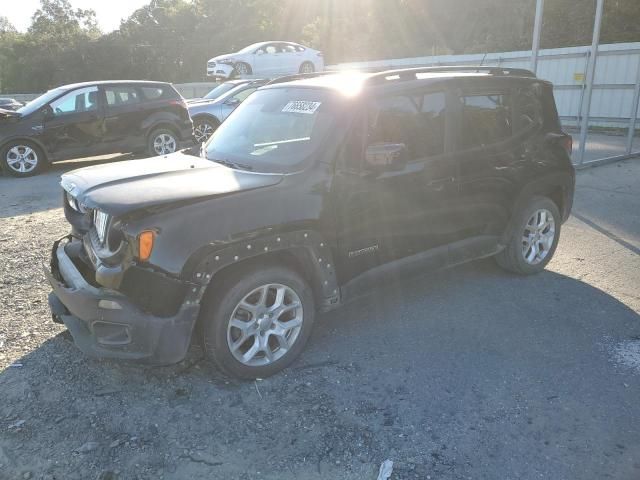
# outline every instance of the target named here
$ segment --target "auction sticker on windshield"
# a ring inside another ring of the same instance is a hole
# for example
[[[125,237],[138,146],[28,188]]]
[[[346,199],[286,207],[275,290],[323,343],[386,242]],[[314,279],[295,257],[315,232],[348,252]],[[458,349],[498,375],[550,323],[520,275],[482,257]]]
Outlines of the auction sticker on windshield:
[[[285,105],[281,112],[291,113],[314,114],[321,104],[322,102],[307,101],[299,100],[297,101],[291,101]]]

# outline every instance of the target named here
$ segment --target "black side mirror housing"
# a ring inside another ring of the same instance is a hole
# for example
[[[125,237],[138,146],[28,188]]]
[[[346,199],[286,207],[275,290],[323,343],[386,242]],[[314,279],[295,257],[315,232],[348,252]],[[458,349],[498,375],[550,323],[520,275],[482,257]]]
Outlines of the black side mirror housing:
[[[44,105],[40,110],[44,119],[51,119],[54,115],[53,108],[49,105]]]
[[[365,161],[368,166],[375,170],[390,171],[403,169],[407,162],[407,146],[403,143],[380,143],[367,146],[365,153]]]

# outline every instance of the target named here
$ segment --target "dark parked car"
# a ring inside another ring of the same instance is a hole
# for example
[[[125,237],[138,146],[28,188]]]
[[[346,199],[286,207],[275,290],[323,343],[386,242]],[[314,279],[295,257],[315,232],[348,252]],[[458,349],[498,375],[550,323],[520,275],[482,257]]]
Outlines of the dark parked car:
[[[244,378],[264,377],[282,369],[299,355],[312,329],[316,311],[333,309],[351,296],[380,282],[398,282],[402,277],[493,255],[501,267],[521,275],[543,271],[557,247],[561,226],[571,212],[575,175],[570,159],[571,137],[561,131],[551,85],[525,70],[467,67],[402,70],[360,75],[327,75],[315,78],[279,80],[256,91],[221,125],[198,157],[179,152],[165,158],[86,168],[63,175],[66,216],[73,228],[69,236],[55,243],[47,276],[54,290],[49,299],[55,322],[65,322],[79,347],[89,355],[165,364],[182,360],[193,335],[201,336],[206,354],[225,371]]]
[[[251,81],[238,81],[236,85],[212,100],[193,100],[188,102],[188,109],[194,124],[194,137],[197,142],[206,142],[208,139],[218,127],[247,97],[261,86],[266,84],[269,80],[253,80]],[[219,87],[234,82],[232,81],[220,85]]]
[[[23,105],[24,104],[12,98],[0,98],[0,109],[5,110],[14,111],[22,107]]]
[[[161,155],[177,151],[181,142],[192,142],[193,126],[184,100],[171,84],[145,81],[105,81],[68,85],[51,90],[14,112],[0,111],[0,165],[3,171],[10,175],[22,177],[36,174],[51,161],[115,153],[146,151],[150,155]]]

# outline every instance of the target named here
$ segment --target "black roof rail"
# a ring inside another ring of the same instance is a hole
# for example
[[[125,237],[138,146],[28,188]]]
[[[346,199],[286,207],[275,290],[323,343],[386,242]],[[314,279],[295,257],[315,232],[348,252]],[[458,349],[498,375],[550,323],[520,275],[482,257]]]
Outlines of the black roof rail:
[[[313,78],[328,75],[335,74],[338,72],[332,71],[320,71],[322,72],[302,73],[278,77],[270,81],[265,85],[270,85],[282,83],[309,78]]]
[[[375,83],[384,81],[390,77],[396,77],[400,80],[413,80],[417,79],[417,75],[423,73],[444,73],[471,72],[478,73],[483,72],[498,76],[514,76],[535,78],[536,76],[532,71],[519,68],[488,66],[462,65],[456,65],[454,66],[435,66],[387,70],[375,73],[368,78],[368,82]]]

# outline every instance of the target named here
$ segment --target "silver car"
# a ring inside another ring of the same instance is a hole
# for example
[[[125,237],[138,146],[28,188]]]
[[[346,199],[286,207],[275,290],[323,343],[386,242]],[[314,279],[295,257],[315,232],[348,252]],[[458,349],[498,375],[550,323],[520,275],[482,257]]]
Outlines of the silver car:
[[[212,99],[192,100],[188,102],[188,109],[194,125],[194,134],[197,141],[201,143],[205,142],[237,106],[244,101],[247,97],[261,86],[266,84],[269,80],[256,80],[248,82],[240,83],[216,98]]]

